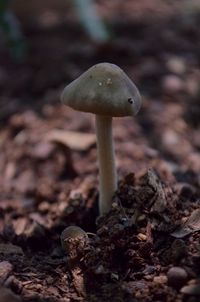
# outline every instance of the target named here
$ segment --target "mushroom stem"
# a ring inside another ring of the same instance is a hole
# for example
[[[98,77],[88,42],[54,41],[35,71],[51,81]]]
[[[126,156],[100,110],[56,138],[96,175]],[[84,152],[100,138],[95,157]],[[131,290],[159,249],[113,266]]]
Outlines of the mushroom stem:
[[[111,207],[112,199],[113,195],[117,188],[117,176],[115,162],[114,146],[113,142],[112,127],[112,117],[106,116],[96,115],[96,125],[97,145],[99,165],[99,190],[100,194],[99,201],[99,210],[101,215],[109,211]]]

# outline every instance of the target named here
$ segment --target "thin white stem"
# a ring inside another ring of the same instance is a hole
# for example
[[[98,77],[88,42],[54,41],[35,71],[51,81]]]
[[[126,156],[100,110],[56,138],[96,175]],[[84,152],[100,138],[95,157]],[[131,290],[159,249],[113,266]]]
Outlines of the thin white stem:
[[[117,176],[115,162],[114,146],[113,142],[112,127],[112,117],[103,116],[99,115],[96,115],[96,126],[97,144],[97,148],[99,164],[99,190],[100,194],[99,201],[99,210],[101,215],[109,211],[111,207],[112,199],[113,195],[117,188]]]

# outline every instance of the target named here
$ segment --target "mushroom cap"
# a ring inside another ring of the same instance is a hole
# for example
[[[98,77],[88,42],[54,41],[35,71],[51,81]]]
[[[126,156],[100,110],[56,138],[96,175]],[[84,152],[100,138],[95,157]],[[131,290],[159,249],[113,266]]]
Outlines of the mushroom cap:
[[[66,228],[65,228],[61,234],[61,244],[63,249],[68,251],[69,247],[71,242],[78,241],[84,240],[82,241],[84,241],[88,239],[87,233],[79,227],[77,226],[70,226]]]
[[[88,112],[100,115],[116,117],[129,116],[137,114],[141,106],[141,98],[138,90],[136,86],[124,72],[121,68],[113,64],[107,63],[102,63],[95,65],[82,74],[82,75],[65,87],[61,97],[63,103],[72,108],[79,111]]]

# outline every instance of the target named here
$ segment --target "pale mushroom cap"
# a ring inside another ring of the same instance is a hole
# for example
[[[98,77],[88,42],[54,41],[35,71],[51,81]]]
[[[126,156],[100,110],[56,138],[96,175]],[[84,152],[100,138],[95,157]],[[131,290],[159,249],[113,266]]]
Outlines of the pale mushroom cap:
[[[136,86],[124,72],[121,68],[113,64],[107,63],[100,63],[90,68],[79,77],[67,86],[64,88],[61,99],[64,104],[78,111],[88,112],[100,115],[117,117],[124,116],[129,116],[137,114],[141,106],[141,100],[139,92]]]

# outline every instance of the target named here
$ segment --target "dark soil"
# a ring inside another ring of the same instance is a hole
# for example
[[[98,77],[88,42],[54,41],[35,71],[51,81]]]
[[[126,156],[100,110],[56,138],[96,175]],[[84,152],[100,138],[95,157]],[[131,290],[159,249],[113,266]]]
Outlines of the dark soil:
[[[200,300],[200,164],[200,71],[200,8],[186,12],[175,2],[174,6],[169,2],[151,1],[145,7],[145,1],[128,1],[123,5],[113,1],[97,2],[112,34],[111,40],[102,46],[88,39],[70,11],[65,21],[55,22],[29,22],[21,17],[26,40],[27,53],[22,62],[14,62],[2,44],[0,50],[0,102],[1,106],[0,115],[0,281],[0,302],[11,301],[53,301],[121,301],[126,302],[147,301],[187,301],[192,302]],[[113,123],[119,180],[118,190],[115,194],[111,211],[103,217],[98,216],[98,171],[94,133],[94,121],[92,115],[78,113],[60,104],[60,95],[64,86],[92,65],[104,61],[115,63],[124,69],[137,85],[143,97],[143,107],[136,118],[115,119]],[[69,225],[77,225],[87,232],[89,240],[76,250],[80,253],[77,264],[73,266],[61,247],[60,234]],[[73,131],[72,139],[67,138],[63,130]]]

